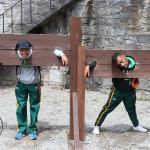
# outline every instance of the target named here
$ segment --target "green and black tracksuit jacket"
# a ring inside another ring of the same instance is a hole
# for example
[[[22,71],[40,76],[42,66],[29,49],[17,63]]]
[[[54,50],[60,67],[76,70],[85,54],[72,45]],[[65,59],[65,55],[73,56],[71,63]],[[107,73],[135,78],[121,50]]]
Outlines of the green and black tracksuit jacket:
[[[109,97],[107,102],[106,103],[103,107],[96,120],[95,125],[96,126],[101,126],[101,125],[105,119],[108,113],[112,112],[119,104],[123,101],[126,111],[127,111],[130,118],[134,127],[138,126],[139,123],[137,118],[136,111],[136,105],[135,107],[136,99],[136,92],[134,88],[131,85],[133,79],[131,78],[112,78],[112,83],[113,83]],[[130,56],[126,56],[129,62],[129,67],[127,68],[121,68],[119,69],[123,72],[127,72],[133,70],[135,66],[135,60]],[[137,82],[138,82],[138,79],[134,80]]]

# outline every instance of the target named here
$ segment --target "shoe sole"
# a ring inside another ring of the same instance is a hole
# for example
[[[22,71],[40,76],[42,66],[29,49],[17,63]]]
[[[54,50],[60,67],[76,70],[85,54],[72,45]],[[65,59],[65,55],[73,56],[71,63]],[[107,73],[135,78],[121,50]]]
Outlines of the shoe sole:
[[[101,133],[97,133],[93,132],[93,134],[98,135]]]
[[[20,138],[15,137],[16,140],[20,140],[24,137],[26,136],[24,135]]]
[[[32,140],[37,140],[37,138],[29,138]]]
[[[31,138],[29,134],[30,139],[33,140],[37,140],[38,137],[32,138],[32,136]]]
[[[143,132],[143,133],[147,132],[147,130],[145,131],[141,131],[134,129],[132,130],[138,132]]]

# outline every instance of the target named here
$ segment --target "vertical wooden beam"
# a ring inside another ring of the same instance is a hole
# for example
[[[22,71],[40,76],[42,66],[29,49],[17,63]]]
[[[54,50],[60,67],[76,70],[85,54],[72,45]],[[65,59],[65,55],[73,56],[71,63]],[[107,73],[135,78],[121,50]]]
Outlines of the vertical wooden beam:
[[[77,92],[73,92],[73,118],[74,122],[73,120],[74,124],[74,147],[72,147],[76,150],[83,150],[84,149],[83,144],[84,143],[80,141],[80,135],[78,134],[82,133],[80,131],[79,125],[80,125],[79,121],[80,121],[79,117],[80,119],[79,112],[78,107],[79,109],[78,105],[79,106],[78,96],[79,97]]]
[[[79,123],[78,108],[78,97],[77,92],[73,92],[73,119],[74,133],[74,149],[78,149],[76,148],[80,147],[79,132]]]
[[[78,104],[78,110],[79,126],[79,139],[82,140],[84,139],[84,128],[85,112],[85,82],[84,77],[85,61],[85,48],[82,46],[78,46],[78,58],[77,65],[78,63],[77,70],[77,88]]]
[[[73,92],[77,92],[77,70],[78,54],[78,45],[81,45],[82,41],[82,34],[81,23],[81,19],[78,17],[73,17],[71,18],[70,27],[70,40],[71,50],[70,61],[71,59],[70,64],[70,139],[74,139],[73,124]]]

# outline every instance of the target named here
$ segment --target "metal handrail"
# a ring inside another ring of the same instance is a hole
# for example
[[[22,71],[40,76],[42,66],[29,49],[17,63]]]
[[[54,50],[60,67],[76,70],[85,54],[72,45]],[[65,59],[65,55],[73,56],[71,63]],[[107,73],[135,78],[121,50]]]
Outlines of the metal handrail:
[[[21,28],[22,30],[23,20],[23,0],[20,0],[17,2],[12,6],[6,10],[1,14],[0,13],[0,18],[2,15],[3,19],[2,17],[3,23],[3,34],[5,31],[5,14],[10,11],[11,13],[11,25],[12,27],[11,31],[13,34],[13,26],[14,22],[13,17],[13,9],[16,5],[20,3],[20,7],[21,11],[20,9],[21,19]],[[32,0],[29,0],[30,4],[30,12],[29,10],[30,14],[30,23],[34,22],[33,21],[32,16]],[[49,8],[51,12],[51,2],[52,4],[51,0],[49,0],[49,2],[50,8]]]
[[[20,10],[19,14],[21,15],[20,20],[21,30],[23,29],[23,25],[27,23],[25,21],[24,23],[23,16],[24,18],[23,14],[24,16],[23,11],[23,0],[20,0],[14,4],[12,5],[14,6],[12,6],[6,10],[1,14],[0,13],[0,17],[2,17],[2,32],[4,33],[6,29],[4,28],[6,28],[5,25],[6,24],[5,19],[5,14],[10,12],[10,16],[11,17],[10,19],[11,31],[13,34],[14,30],[14,21],[15,23],[14,14],[14,8],[18,3],[19,5],[19,10],[20,8],[19,12]],[[29,0],[29,6],[30,4],[29,8],[29,12],[28,16],[29,14],[29,19],[30,19],[28,23],[32,24],[34,22],[33,19],[33,13],[32,6],[33,0]],[[53,0],[50,0],[46,2],[49,2],[48,7],[50,13],[54,13],[53,12],[52,4],[53,6],[52,1]],[[60,0],[60,2],[64,2],[62,1]],[[44,16],[47,17],[49,16]],[[61,9],[60,7],[59,9]]]
[[[14,4],[14,5],[7,9],[1,14],[0,15],[1,17],[3,15],[11,9],[13,9],[11,8],[15,6],[21,1],[23,1],[21,0],[17,2]]]
[[[11,11],[11,19],[12,31],[13,34],[13,6],[14,8],[17,4],[21,3],[21,10],[22,8],[22,0],[19,0],[19,1],[14,4],[14,5],[7,9],[1,14],[0,13],[0,17],[3,16],[3,34],[5,31],[5,14],[10,11]],[[22,16],[21,19],[22,21]],[[22,25],[22,22],[21,23]]]
[[[3,128],[3,122],[1,116],[0,118],[0,136],[2,134]]]

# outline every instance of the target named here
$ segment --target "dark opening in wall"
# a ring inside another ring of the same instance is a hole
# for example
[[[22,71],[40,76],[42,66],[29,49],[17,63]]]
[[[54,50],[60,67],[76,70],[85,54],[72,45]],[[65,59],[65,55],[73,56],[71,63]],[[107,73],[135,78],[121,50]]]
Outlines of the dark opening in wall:
[[[40,34],[44,33],[43,32],[43,27],[41,26],[39,26],[35,28],[30,31],[29,33]]]

